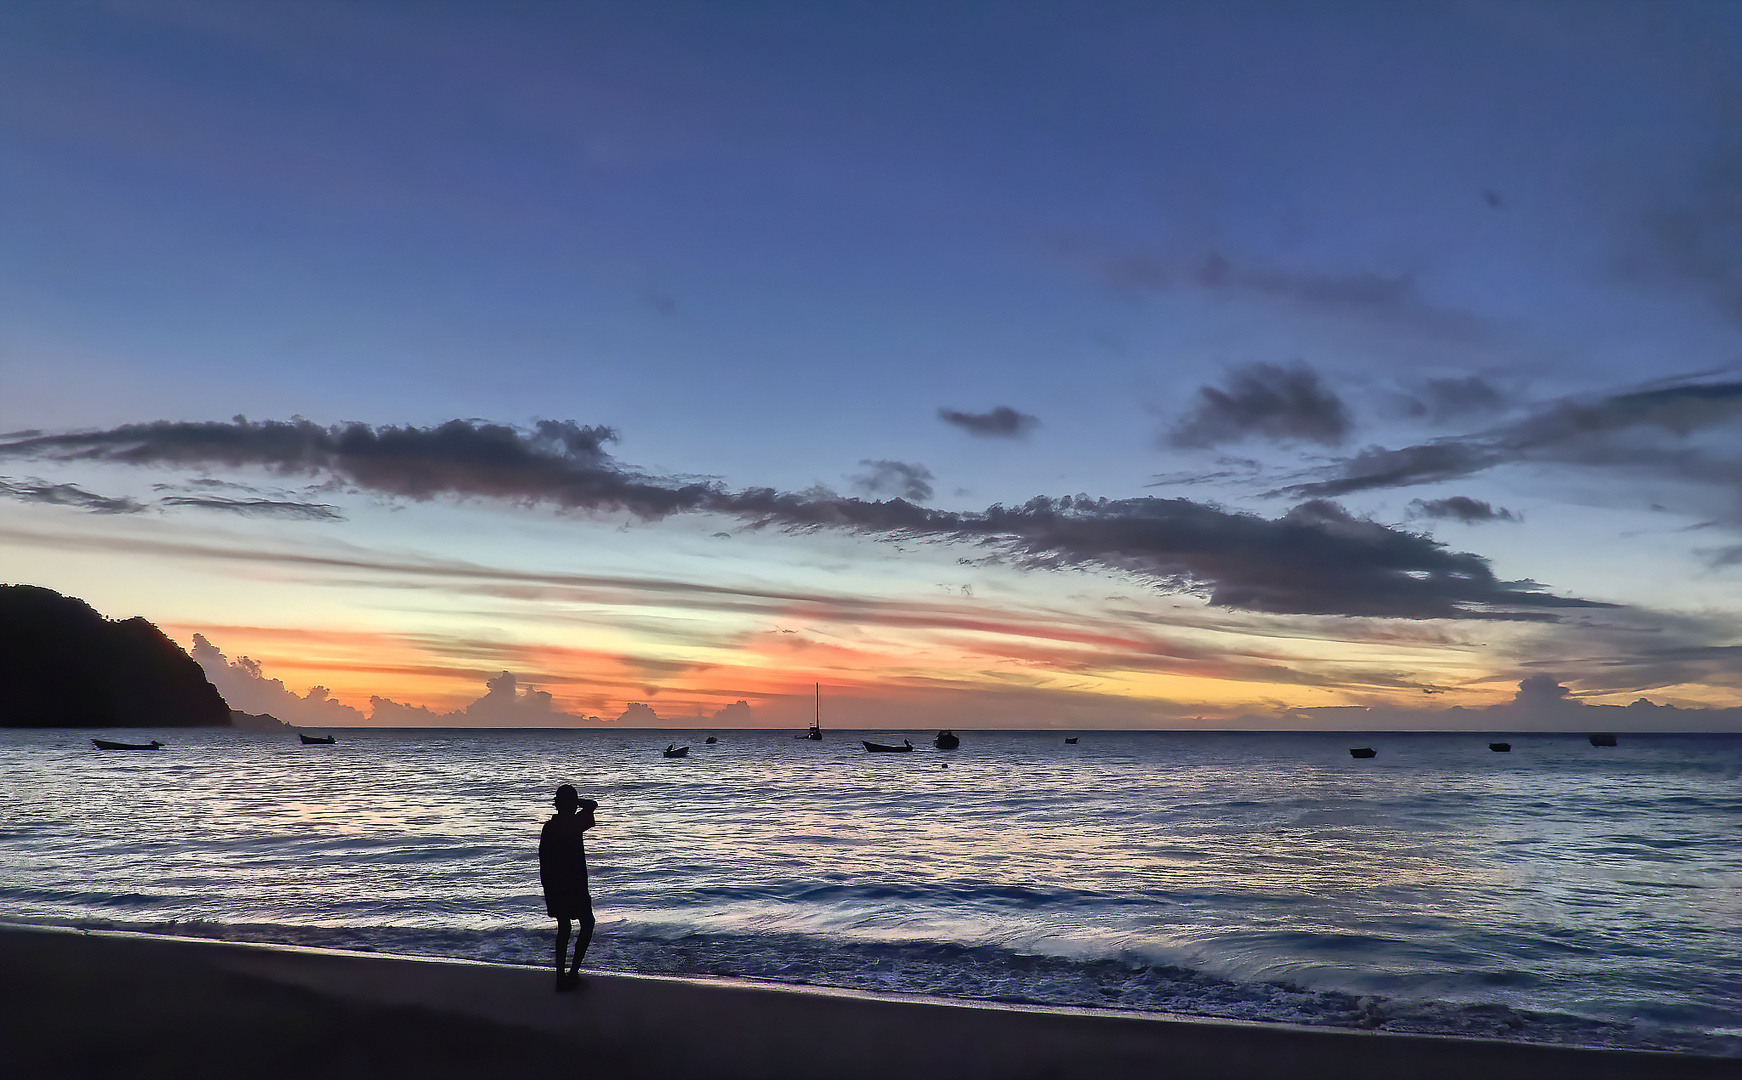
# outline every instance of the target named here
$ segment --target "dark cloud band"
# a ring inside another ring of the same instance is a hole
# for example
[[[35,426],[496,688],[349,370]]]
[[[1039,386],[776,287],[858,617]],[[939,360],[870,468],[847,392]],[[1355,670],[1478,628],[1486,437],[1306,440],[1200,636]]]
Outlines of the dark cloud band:
[[[458,419],[432,428],[347,426],[323,428],[308,422],[250,422],[239,418],[229,423],[158,422],[103,431],[29,436],[0,443],[0,456],[186,467],[253,466],[284,473],[322,474],[360,489],[413,499],[476,498],[540,504],[575,512],[623,512],[651,520],[677,513],[711,513],[735,517],[755,527],[846,530],[883,538],[969,543],[987,549],[986,557],[1033,569],[1102,568],[1129,574],[1161,588],[1200,594],[1214,604],[1262,612],[1420,618],[1554,619],[1554,608],[1605,606],[1551,595],[1533,582],[1501,582],[1481,556],[1451,551],[1430,538],[1354,517],[1332,502],[1312,500],[1273,520],[1178,499],[1142,498],[1121,500],[1037,497],[1020,506],[965,512],[928,509],[902,498],[874,501],[816,492],[790,493],[767,489],[730,490],[717,483],[651,476],[616,461],[602,447],[615,436],[609,429],[546,421],[529,430]]]

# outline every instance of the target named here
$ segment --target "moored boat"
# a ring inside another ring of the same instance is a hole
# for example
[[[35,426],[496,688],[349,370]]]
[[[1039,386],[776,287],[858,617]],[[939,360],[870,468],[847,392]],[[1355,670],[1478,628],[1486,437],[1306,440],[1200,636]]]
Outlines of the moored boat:
[[[1349,752],[1352,758],[1361,759],[1368,759],[1376,757],[1376,749],[1364,747],[1362,748],[1351,748]]]
[[[1502,742],[1494,742],[1488,744],[1489,749],[1494,752],[1511,752],[1511,747],[1510,743]]]
[[[793,737],[803,741],[821,741],[823,737],[820,722],[820,682],[815,685],[815,708],[813,724],[804,735]]]
[[[690,747],[686,745],[682,747],[678,747],[673,743],[662,751],[662,755],[667,758],[672,758],[687,757]]]
[[[716,744],[718,741],[717,737],[710,735],[704,740],[705,744],[710,744],[708,745]]]
[[[1067,744],[1078,744],[1078,737],[1068,737],[1063,740]]]
[[[904,739],[904,744],[898,745],[877,743],[866,740],[861,740],[865,748],[869,752],[887,753],[892,752],[911,752],[914,748],[911,742]]]
[[[939,730],[932,745],[941,750],[952,750],[958,748],[961,740],[949,729]]]
[[[1617,737],[1612,733],[1593,733],[1589,735],[1589,742],[1592,747],[1613,747],[1617,746]]]
[[[323,737],[310,736],[299,732],[299,738],[302,745],[331,745],[336,744],[336,737],[331,735]]]
[[[92,741],[99,750],[158,750],[163,748],[164,744],[155,740],[147,744],[141,744],[127,743],[93,738]]]

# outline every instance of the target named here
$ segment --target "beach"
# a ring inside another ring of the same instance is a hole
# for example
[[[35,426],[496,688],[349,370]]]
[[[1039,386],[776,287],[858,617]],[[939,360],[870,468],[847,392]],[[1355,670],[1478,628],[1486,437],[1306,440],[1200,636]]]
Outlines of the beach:
[[[580,994],[555,994],[549,971],[517,966],[58,928],[0,927],[0,1036],[11,1077],[417,1076],[421,1078],[556,1074],[585,1077],[788,1078],[1085,1078],[1164,1077],[1242,1080],[1380,1077],[1619,1080],[1733,1077],[1735,1061],[1656,1052],[1535,1045],[1512,1042],[1016,1006],[758,985],[744,981],[593,974]]]

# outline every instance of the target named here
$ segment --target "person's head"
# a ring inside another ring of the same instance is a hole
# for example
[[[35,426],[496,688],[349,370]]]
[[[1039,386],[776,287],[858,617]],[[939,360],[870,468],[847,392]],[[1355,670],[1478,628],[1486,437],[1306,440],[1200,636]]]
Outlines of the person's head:
[[[572,813],[581,803],[577,790],[572,785],[562,784],[556,791],[554,801],[555,808],[561,813]]]

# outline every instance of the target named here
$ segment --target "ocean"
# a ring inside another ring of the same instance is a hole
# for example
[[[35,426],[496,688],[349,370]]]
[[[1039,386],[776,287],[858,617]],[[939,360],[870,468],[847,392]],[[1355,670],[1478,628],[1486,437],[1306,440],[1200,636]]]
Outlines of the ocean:
[[[548,965],[552,925],[540,902],[535,843],[556,785],[568,781],[601,804],[589,842],[598,929],[587,967],[1007,1001],[1742,1056],[1742,735],[1622,736],[1613,749],[1570,735],[962,731],[961,749],[937,752],[919,731],[914,754],[866,754],[858,738],[900,741],[901,731],[832,732],[819,744],[768,731],[671,732],[659,731],[338,730],[338,745],[301,747],[293,736],[205,730],[110,733],[169,744],[158,753],[97,752],[85,730],[0,730],[0,919]],[[659,754],[673,740],[693,746],[684,760]],[[1351,759],[1351,746],[1375,747],[1372,760]]]

